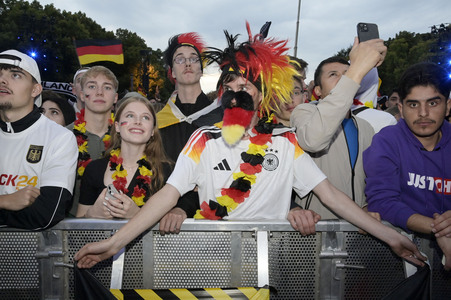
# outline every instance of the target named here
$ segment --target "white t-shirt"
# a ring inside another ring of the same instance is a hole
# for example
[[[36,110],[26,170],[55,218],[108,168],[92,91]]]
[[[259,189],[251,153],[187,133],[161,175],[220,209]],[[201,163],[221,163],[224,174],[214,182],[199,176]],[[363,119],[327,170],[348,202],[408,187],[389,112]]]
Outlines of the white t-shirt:
[[[24,187],[30,185],[40,188],[46,186],[63,187],[72,193],[74,186],[76,168],[78,156],[78,150],[76,140],[74,134],[62,126],[50,120],[43,115],[32,125],[23,131],[16,133],[6,133],[0,130],[0,194],[11,194]]]
[[[249,197],[235,209],[228,213],[228,219],[285,219],[290,208],[292,187],[300,196],[304,196],[326,177],[316,165],[308,154],[304,153],[297,143],[297,139],[291,128],[278,128],[273,131],[272,142],[266,150],[261,172],[257,174],[256,182],[251,186]],[[250,140],[241,140],[237,145],[230,147],[223,141],[220,128],[212,127],[202,127],[194,132],[179,156],[174,170],[167,182],[176,188],[182,195],[198,186],[200,204],[205,201],[214,200],[221,195],[221,189],[230,187],[233,180],[233,173],[240,172],[240,165],[243,161],[240,153],[248,151]]]

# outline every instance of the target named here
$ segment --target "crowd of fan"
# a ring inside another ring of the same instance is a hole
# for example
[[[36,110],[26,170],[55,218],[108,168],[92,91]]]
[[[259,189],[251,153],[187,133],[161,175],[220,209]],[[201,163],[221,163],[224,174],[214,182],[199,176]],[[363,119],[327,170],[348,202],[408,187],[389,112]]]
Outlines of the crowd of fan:
[[[286,43],[277,43],[260,36],[245,43],[237,43],[237,36],[227,35],[228,47],[222,51],[206,47],[197,33],[183,33],[170,38],[163,58],[176,88],[165,104],[156,103],[133,91],[118,99],[118,78],[107,68],[99,65],[79,69],[74,75],[72,89],[76,101],[72,103],[56,93],[42,90],[40,74],[35,61],[21,52],[10,50],[0,52],[0,225],[35,230],[47,229],[66,217],[113,219],[130,219],[129,224],[119,231],[117,240],[89,245],[76,254],[81,267],[88,267],[109,256],[142,231],[159,221],[161,234],[178,233],[185,219],[287,219],[302,235],[315,234],[315,224],[320,220],[344,218],[389,244],[396,254],[418,264],[424,259],[411,242],[379,221],[384,220],[406,231],[426,235],[435,240],[443,253],[446,269],[451,269],[451,160],[447,159],[451,150],[451,128],[447,120],[451,106],[450,93],[451,81],[440,66],[430,63],[419,63],[408,68],[399,80],[399,87],[388,96],[378,97],[379,80],[376,68],[383,63],[387,49],[382,40],[354,41],[349,61],[339,57],[330,57],[321,62],[315,71],[314,80],[306,85],[307,63],[301,59],[288,56]],[[218,63],[222,70],[213,100],[201,90],[200,80],[205,64]]]

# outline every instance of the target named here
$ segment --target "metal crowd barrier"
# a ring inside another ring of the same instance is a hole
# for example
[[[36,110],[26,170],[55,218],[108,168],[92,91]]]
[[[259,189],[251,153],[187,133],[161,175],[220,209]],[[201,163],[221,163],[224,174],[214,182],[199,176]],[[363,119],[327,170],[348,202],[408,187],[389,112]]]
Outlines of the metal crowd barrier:
[[[90,270],[107,288],[140,289],[258,287],[268,284],[277,291],[277,295],[272,295],[270,299],[380,299],[405,278],[404,264],[386,245],[373,237],[359,234],[356,227],[344,221],[320,221],[316,226],[317,234],[305,237],[294,231],[287,221],[202,221],[189,219],[183,224],[181,234],[159,235],[158,225],[141,235],[126,247],[124,253],[97,265]],[[104,239],[115,233],[127,221],[112,221],[88,219],[66,219],[51,229],[41,232],[33,232],[14,229],[0,229],[0,299],[74,299],[73,255],[86,243]],[[448,299],[451,294],[451,272],[445,272],[440,264],[441,256],[435,244],[429,241],[416,239],[421,250],[431,256],[433,299]]]

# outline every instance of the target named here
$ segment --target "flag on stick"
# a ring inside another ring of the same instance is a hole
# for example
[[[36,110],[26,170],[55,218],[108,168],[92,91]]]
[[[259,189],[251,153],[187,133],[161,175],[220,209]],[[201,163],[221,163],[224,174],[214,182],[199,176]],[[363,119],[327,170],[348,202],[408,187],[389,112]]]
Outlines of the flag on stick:
[[[111,61],[120,64],[124,63],[122,44],[120,40],[79,40],[75,42],[76,50],[80,63],[80,65],[84,65],[99,61]]]

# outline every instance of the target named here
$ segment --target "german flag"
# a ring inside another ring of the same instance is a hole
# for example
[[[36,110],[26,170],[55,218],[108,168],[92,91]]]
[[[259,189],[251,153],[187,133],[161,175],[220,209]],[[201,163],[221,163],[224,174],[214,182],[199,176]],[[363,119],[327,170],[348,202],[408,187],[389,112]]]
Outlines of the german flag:
[[[124,63],[122,44],[120,40],[79,40],[75,42],[76,50],[80,63],[80,65],[84,65],[99,61],[111,61],[120,64]]]

